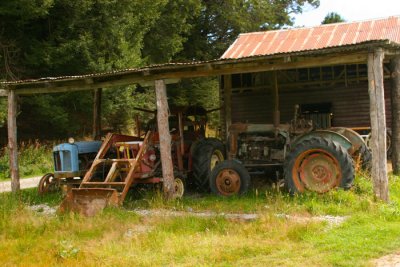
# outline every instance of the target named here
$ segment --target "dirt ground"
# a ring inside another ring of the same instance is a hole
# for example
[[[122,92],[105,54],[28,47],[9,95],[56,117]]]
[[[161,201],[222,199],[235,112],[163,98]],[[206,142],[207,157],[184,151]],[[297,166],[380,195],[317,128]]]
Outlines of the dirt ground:
[[[36,187],[37,186],[39,182],[41,177],[33,177],[31,178],[21,179],[20,182],[21,189]],[[10,192],[11,190],[11,181],[7,181],[3,182],[0,182],[0,192]]]
[[[400,267],[400,250],[399,252],[382,257],[373,261],[373,266],[380,267]]]

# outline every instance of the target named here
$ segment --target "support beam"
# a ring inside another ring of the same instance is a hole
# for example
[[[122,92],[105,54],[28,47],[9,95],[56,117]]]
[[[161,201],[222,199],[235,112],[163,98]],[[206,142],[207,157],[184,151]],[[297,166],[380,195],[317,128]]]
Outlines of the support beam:
[[[102,88],[99,88],[94,90],[93,96],[93,129],[92,136],[94,140],[100,140],[101,136],[101,106],[102,92]]]
[[[372,151],[372,171],[371,173],[374,185],[374,192],[377,197],[385,201],[389,201],[387,165],[386,150],[386,124],[385,107],[384,90],[383,67],[384,51],[379,48],[374,51],[369,53],[368,58],[368,71],[370,106],[371,132],[372,137],[370,144]]]
[[[8,143],[9,155],[10,159],[9,164],[11,176],[11,188],[13,193],[19,192],[20,188],[20,182],[18,162],[18,157],[17,134],[17,126],[16,122],[17,110],[17,96],[14,90],[9,90],[8,93]]]
[[[327,56],[313,57],[292,57],[292,62],[277,61],[275,57],[265,57],[236,60],[236,59],[211,62],[202,62],[190,64],[179,64],[173,65],[139,69],[117,72],[111,74],[94,76],[90,82],[87,77],[75,77],[62,79],[29,81],[25,83],[7,84],[10,89],[15,89],[18,95],[24,95],[44,93],[53,93],[90,90],[109,87],[129,85],[135,83],[148,84],[155,80],[164,80],[177,81],[177,79],[211,76],[228,75],[238,73],[246,73],[267,71],[328,66],[340,64],[361,63],[365,63],[367,57],[367,53],[353,53],[349,54],[335,54]]]
[[[223,77],[224,85],[224,89],[223,87],[224,93],[224,109],[223,107],[224,112],[225,126],[224,133],[224,137],[227,142],[229,135],[229,129],[232,123],[232,114],[231,110],[232,102],[232,76],[230,75],[224,75]]]
[[[279,127],[280,123],[280,119],[279,96],[279,91],[278,84],[277,71],[273,71],[272,81],[273,83],[273,92],[274,104],[273,119],[273,123],[276,128]]]
[[[391,104],[392,124],[391,129],[392,127],[392,165],[394,174],[399,175],[400,173],[400,55],[398,55],[392,59],[390,63],[391,69]]]
[[[163,187],[164,195],[166,199],[172,199],[174,194],[174,181],[173,166],[171,154],[171,138],[169,130],[169,126],[168,117],[169,117],[167,95],[166,90],[166,86],[163,80],[156,80],[155,83],[156,98],[157,112],[157,118],[158,128],[160,143],[160,150],[162,166],[163,183]]]

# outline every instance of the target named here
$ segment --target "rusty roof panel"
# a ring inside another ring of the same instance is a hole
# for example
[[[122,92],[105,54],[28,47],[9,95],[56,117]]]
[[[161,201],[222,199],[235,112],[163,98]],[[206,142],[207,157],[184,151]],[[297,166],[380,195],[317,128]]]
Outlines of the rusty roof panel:
[[[315,27],[261,32],[247,33],[239,35],[237,39],[228,49],[221,58],[228,58],[235,59],[244,57],[268,55],[297,52],[311,50],[315,50],[346,45],[354,45],[370,41],[387,40],[394,43],[400,44],[400,16],[364,21],[323,25]]]

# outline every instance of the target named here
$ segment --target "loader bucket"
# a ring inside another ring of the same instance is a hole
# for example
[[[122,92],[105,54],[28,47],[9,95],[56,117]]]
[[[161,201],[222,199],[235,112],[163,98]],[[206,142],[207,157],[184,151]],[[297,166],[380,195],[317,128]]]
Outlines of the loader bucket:
[[[118,193],[115,189],[105,188],[72,188],[67,194],[60,206],[59,211],[63,213],[70,211],[84,215],[90,217],[95,215],[106,207],[109,206],[117,206],[119,201]]]

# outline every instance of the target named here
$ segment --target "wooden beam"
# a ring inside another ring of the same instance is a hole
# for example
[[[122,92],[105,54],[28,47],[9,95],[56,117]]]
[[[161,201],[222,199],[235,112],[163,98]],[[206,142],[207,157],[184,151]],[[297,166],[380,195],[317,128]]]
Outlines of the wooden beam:
[[[163,80],[156,80],[155,83],[156,98],[157,114],[157,119],[159,136],[160,144],[160,150],[162,166],[163,183],[163,187],[164,195],[166,199],[172,199],[174,194],[174,179],[173,166],[171,152],[171,138],[169,130],[169,124],[168,119],[169,115],[168,110],[168,103],[167,99],[166,86]]]
[[[391,125],[392,132],[392,164],[393,174],[400,175],[400,54],[391,60],[391,104],[392,126]]]
[[[224,82],[224,89],[223,87],[224,93],[224,104],[223,108],[224,112],[225,127],[224,131],[225,135],[224,136],[226,141],[228,140],[229,134],[229,129],[232,123],[232,75],[225,75],[223,76]]]
[[[7,97],[8,95],[8,94],[7,90],[1,89],[0,90],[0,97]]]
[[[10,90],[8,93],[8,140],[9,158],[10,156],[9,164],[11,176],[11,188],[13,193],[19,192],[20,188],[20,179],[19,174],[18,157],[17,134],[17,126],[16,122],[17,110],[17,96],[14,91]]]
[[[99,88],[94,90],[93,95],[93,119],[92,136],[94,140],[100,140],[101,136],[101,108],[102,92],[102,88]]]
[[[59,80],[39,81],[26,83],[8,84],[9,88],[17,91],[17,94],[25,95],[43,93],[53,93],[84,90],[92,90],[98,88],[103,88],[117,86],[122,86],[137,83],[144,83],[151,82],[155,80],[176,79],[223,75],[228,74],[243,73],[304,68],[319,66],[326,66],[350,63],[365,63],[367,57],[367,53],[354,53],[356,54],[342,55],[338,54],[333,56],[292,58],[292,62],[272,62],[263,58],[235,60],[224,60],[211,62],[188,64],[178,64],[170,66],[164,66],[152,68],[113,73],[102,76],[100,75],[92,77],[94,83],[87,83],[87,77],[77,78],[71,78],[67,80]]]
[[[274,104],[273,119],[273,123],[275,127],[279,127],[280,123],[280,118],[279,99],[279,91],[278,84],[277,71],[273,71],[272,75],[272,79],[273,87],[272,85],[273,90],[272,94],[274,99]]]
[[[385,105],[384,90],[383,67],[383,63],[384,53],[382,49],[377,49],[374,51],[369,53],[368,58],[368,71],[369,87],[368,87],[370,102],[371,136],[372,136],[370,144],[372,152],[372,169],[371,173],[374,185],[374,192],[377,197],[385,201],[389,201],[387,168],[386,147],[386,126]]]

